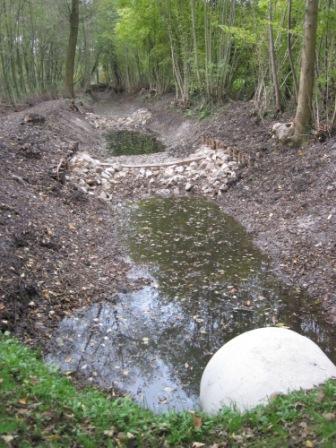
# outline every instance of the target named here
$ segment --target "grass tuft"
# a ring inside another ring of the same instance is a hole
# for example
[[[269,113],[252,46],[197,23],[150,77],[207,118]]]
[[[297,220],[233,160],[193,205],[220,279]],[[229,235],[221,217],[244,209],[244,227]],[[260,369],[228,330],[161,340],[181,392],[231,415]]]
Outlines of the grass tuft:
[[[320,447],[331,448],[336,446],[336,381],[331,381],[309,392],[298,392],[285,396],[277,396],[267,407],[259,407],[245,415],[226,409],[219,417],[211,418],[201,414],[183,413],[173,413],[157,415],[136,405],[132,400],[125,398],[115,399],[92,387],[78,391],[69,379],[44,364],[37,354],[22,345],[13,338],[1,336],[0,344],[0,447],[83,447],[87,448],[100,447],[212,447],[216,448],[225,447]]]

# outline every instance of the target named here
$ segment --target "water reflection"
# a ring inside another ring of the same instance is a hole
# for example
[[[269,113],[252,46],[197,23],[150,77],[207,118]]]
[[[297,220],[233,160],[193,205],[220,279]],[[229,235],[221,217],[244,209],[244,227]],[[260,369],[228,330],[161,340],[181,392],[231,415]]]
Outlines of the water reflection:
[[[335,360],[335,330],[323,323],[318,304],[309,304],[309,299],[298,290],[288,289],[272,276],[267,267],[267,261],[253,245],[244,229],[212,203],[193,199],[155,199],[142,202],[130,209],[126,241],[133,259],[142,269],[131,272],[134,278],[147,272],[153,284],[137,292],[117,295],[111,303],[97,304],[62,322],[56,337],[56,345],[47,359],[59,365],[65,370],[79,371],[104,387],[116,386],[133,396],[138,402],[158,411],[188,409],[197,406],[199,381],[203,370],[212,353],[234,336],[250,329],[271,325],[287,326],[311,338],[321,346],[331,359]]]
[[[164,145],[152,135],[134,131],[120,130],[119,131],[113,130],[105,133],[105,137],[108,148],[114,156],[127,155],[136,155],[156,153],[164,150]]]
[[[285,325],[312,338],[320,345],[332,359],[336,360],[335,342],[336,338],[336,330],[323,321],[319,303],[314,303],[298,289],[288,288],[276,279],[269,270],[267,260],[253,244],[245,229],[231,217],[223,213],[216,204],[200,199],[154,199],[143,201],[134,207],[129,219],[131,237],[128,242],[132,257],[136,262],[146,264],[154,274],[165,299],[178,300],[188,313],[198,311],[209,318],[205,320],[216,323],[226,309],[223,321],[227,331],[233,336],[245,330],[267,325]]]

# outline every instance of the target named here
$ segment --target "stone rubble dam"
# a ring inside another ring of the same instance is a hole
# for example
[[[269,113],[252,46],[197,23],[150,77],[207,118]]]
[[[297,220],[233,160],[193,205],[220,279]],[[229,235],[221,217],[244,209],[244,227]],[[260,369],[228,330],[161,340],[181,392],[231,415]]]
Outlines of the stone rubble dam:
[[[120,232],[134,268],[130,274],[134,279],[145,278],[148,285],[139,290],[120,293],[102,303],[95,304],[62,321],[52,342],[47,360],[65,371],[78,372],[90,382],[106,388],[114,387],[131,396],[140,404],[158,412],[198,408],[199,386],[202,373],[212,354],[226,342],[245,331],[267,326],[288,327],[312,339],[335,361],[335,329],[324,322],[318,303],[305,296],[302,291],[284,286],[270,272],[267,259],[261,255],[243,228],[229,216],[225,215],[215,204],[199,198],[181,198],[177,199],[151,199],[121,207]]]

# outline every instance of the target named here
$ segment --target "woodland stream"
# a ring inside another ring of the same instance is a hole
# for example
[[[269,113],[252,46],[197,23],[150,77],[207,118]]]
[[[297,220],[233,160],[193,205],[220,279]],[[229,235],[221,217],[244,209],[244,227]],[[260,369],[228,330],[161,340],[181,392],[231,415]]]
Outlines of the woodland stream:
[[[335,342],[336,336],[335,330],[324,322],[317,302],[313,303],[300,290],[287,287],[274,277],[270,271],[267,260],[253,244],[248,234],[234,219],[226,215],[213,203],[197,198],[151,199],[129,204],[123,208],[120,233],[134,268],[129,273],[129,278],[144,278],[146,285],[141,290],[120,293],[103,303],[97,303],[62,321],[55,338],[55,345],[47,359],[65,371],[77,371],[90,381],[106,388],[115,387],[133,397],[137,402],[158,412],[197,408],[199,384],[203,369],[213,353],[232,337],[250,329],[266,326],[286,326],[316,341],[332,360],[336,360]]]

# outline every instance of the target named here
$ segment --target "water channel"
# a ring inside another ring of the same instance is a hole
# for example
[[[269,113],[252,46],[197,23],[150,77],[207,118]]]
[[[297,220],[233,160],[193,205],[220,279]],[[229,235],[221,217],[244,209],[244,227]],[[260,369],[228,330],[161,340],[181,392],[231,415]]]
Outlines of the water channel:
[[[247,330],[267,326],[286,326],[315,340],[332,360],[336,360],[336,331],[324,322],[317,302],[313,303],[301,290],[286,287],[270,271],[268,261],[253,244],[248,234],[235,220],[222,212],[218,206],[203,199],[191,198],[152,199],[130,204],[123,209],[120,234],[133,265],[129,278],[146,277],[147,285],[138,291],[119,294],[102,303],[95,304],[62,321],[55,337],[55,347],[46,359],[66,371],[78,371],[91,381],[105,388],[116,387],[131,396],[140,404],[158,412],[198,408],[199,383],[204,368],[213,353],[231,338]]]

